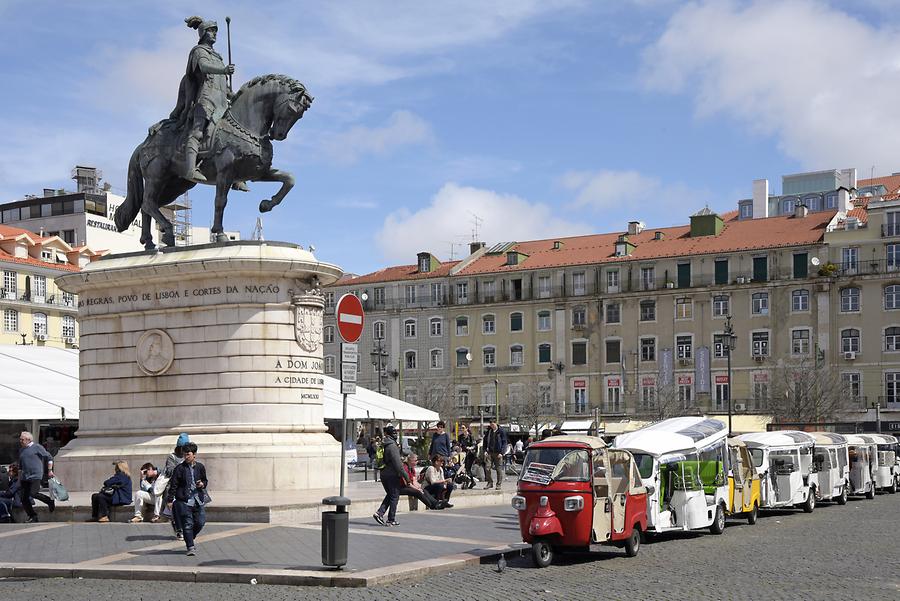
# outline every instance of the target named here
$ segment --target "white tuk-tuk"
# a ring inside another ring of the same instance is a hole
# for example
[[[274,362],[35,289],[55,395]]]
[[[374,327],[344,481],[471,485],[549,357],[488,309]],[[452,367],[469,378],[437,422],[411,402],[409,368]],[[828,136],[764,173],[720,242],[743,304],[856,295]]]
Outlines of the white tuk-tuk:
[[[633,455],[643,482],[649,495],[647,529],[650,533],[707,528],[716,535],[724,531],[728,495],[726,429],[725,424],[717,420],[698,417],[681,417],[664,420],[633,432],[620,435],[614,441],[614,448],[629,450]]]
[[[788,430],[742,434],[738,438],[747,445],[755,466],[761,478],[761,507],[768,508],[791,507],[800,504],[805,512],[811,512],[815,509],[816,497],[815,482],[813,478],[813,451],[815,440],[809,433],[799,431]]]
[[[846,504],[850,492],[849,475],[850,471],[847,440],[843,435],[830,432],[812,432],[811,434],[815,440],[815,446],[813,455],[814,477],[816,485],[816,490],[819,500],[834,501],[841,505]]]
[[[850,495],[864,495],[870,499],[874,499],[876,491],[876,481],[875,476],[878,464],[878,443],[871,435],[861,434],[846,434],[850,465]]]
[[[892,494],[897,492],[898,482],[900,478],[900,467],[897,462],[897,453],[898,439],[892,435],[880,434],[871,434],[870,436],[876,441],[877,445],[878,464],[875,475],[876,483],[876,487],[881,490]]]

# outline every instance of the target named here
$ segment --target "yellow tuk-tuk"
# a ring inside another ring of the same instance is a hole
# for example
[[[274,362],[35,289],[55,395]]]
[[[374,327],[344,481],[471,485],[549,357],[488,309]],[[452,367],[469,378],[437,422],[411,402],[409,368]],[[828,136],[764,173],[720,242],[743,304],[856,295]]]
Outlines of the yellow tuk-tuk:
[[[752,459],[745,443],[737,438],[728,438],[728,458],[729,462],[728,473],[728,495],[726,513],[730,516],[745,516],[751,525],[757,522],[760,503],[760,478],[752,463]]]

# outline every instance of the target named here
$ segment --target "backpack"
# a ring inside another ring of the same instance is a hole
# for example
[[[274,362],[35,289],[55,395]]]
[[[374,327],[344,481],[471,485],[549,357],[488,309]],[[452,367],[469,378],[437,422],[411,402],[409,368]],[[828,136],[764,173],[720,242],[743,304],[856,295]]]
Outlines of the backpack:
[[[384,460],[384,450],[383,445],[379,444],[376,446],[375,457],[375,468],[380,470],[384,469],[385,465]]]

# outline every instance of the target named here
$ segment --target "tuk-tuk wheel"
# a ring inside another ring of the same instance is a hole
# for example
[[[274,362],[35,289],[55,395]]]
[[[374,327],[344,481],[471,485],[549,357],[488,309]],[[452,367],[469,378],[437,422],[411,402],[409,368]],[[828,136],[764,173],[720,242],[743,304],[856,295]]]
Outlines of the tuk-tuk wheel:
[[[897,484],[896,480],[893,480],[890,487],[888,488],[888,492],[891,494],[895,494],[897,491]]]
[[[747,514],[748,524],[752,525],[756,524],[758,520],[758,516],[759,508],[758,503],[754,503],[753,509]]]
[[[641,532],[639,527],[635,526],[632,530],[631,535],[625,541],[624,547],[627,557],[635,557],[639,552],[641,541]]]
[[[811,513],[814,511],[816,503],[815,496],[815,489],[811,487],[808,492],[808,496],[803,506],[803,511],[806,513]]]
[[[873,481],[870,488],[866,493],[865,497],[870,500],[875,498],[876,494],[875,485]]]
[[[710,526],[710,533],[718,535],[723,533],[725,529],[725,513],[722,504],[717,505],[714,521]]]
[[[533,543],[532,548],[532,558],[535,565],[541,568],[547,567],[552,563],[554,552],[553,547],[546,541],[540,540]]]
[[[849,486],[845,485],[840,496],[836,500],[839,505],[846,505],[849,497]]]

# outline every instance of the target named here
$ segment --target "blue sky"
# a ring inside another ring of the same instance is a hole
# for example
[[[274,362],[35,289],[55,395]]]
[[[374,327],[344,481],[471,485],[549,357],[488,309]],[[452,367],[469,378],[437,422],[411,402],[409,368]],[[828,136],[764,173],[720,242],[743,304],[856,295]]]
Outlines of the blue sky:
[[[899,172],[900,2],[894,0],[835,3],[786,0],[779,2],[713,2],[533,0],[506,2],[193,2],[100,2],[70,3],[0,0],[3,96],[0,100],[0,201],[14,200],[47,187],[72,186],[67,174],[76,163],[99,166],[115,190],[124,190],[127,159],[150,125],[172,110],[186,57],[197,36],[182,23],[189,13],[220,21],[231,15],[236,86],[261,73],[286,73],[305,83],[316,101],[285,142],[276,143],[275,166],[295,173],[298,184],[281,205],[263,218],[265,238],[316,245],[318,257],[357,274],[413,260],[422,249],[448,259],[452,242],[457,258],[472,235],[474,214],[481,220],[479,237],[487,243],[623,230],[628,220],[640,219],[655,227],[684,222],[689,214],[706,205],[723,212],[751,194],[751,180],[767,176],[776,192],[783,174],[816,169],[857,167],[861,176]],[[251,183],[251,193],[232,192],[224,226],[248,236],[256,222],[258,202],[275,192],[272,184]],[[210,224],[211,187],[193,190],[195,224]],[[216,48],[225,55],[225,36],[221,34]]]

